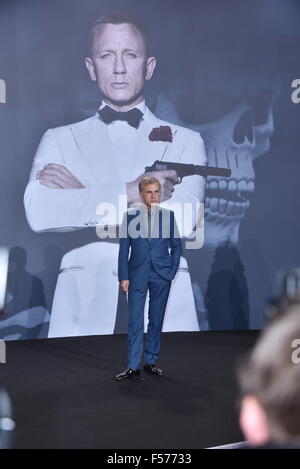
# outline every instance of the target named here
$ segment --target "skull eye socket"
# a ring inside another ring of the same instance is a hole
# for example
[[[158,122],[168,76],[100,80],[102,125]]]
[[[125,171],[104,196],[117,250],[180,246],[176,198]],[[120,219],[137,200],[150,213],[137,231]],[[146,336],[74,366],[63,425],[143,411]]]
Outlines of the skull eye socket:
[[[270,109],[272,102],[272,93],[269,91],[265,90],[251,97],[251,101],[254,111],[254,125],[261,125],[267,122]]]
[[[241,144],[245,142],[245,138],[248,137],[248,141],[252,143],[254,138],[253,133],[253,114],[252,110],[248,110],[243,113],[238,120],[235,126],[233,133],[233,139],[236,144]]]

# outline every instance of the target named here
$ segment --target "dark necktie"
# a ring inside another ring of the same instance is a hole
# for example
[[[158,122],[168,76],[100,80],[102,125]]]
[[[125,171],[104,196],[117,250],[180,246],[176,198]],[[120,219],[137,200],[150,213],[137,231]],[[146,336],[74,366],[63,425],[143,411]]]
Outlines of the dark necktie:
[[[148,239],[151,240],[151,213],[149,209],[148,212]]]
[[[116,111],[108,106],[106,106],[98,111],[101,118],[104,123],[109,124],[114,121],[119,120],[128,122],[128,124],[135,128],[138,128],[143,115],[143,114],[138,108],[134,108],[126,112],[120,112]]]

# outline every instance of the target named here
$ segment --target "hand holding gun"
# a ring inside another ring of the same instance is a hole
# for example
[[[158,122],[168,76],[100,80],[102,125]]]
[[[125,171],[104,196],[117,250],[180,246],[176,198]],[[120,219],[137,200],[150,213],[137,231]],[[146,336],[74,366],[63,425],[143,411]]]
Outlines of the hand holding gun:
[[[152,165],[145,168],[145,172],[149,172],[167,170],[176,170],[178,177],[178,184],[182,181],[183,177],[194,175],[199,175],[205,177],[209,175],[223,177],[231,177],[231,170],[227,168],[223,168],[215,167],[200,165],[189,164],[177,163],[156,160]]]

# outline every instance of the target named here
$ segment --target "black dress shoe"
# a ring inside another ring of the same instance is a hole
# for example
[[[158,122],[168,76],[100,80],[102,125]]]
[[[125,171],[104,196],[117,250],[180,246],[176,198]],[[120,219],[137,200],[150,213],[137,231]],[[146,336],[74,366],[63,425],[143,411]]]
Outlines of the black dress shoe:
[[[155,364],[145,364],[144,366],[144,370],[145,372],[160,376],[164,374],[163,373],[162,370],[158,368]]]
[[[139,376],[140,374],[140,370],[134,370],[129,368],[123,372],[120,373],[115,376],[115,379],[119,381],[125,380],[127,379],[131,379]]]

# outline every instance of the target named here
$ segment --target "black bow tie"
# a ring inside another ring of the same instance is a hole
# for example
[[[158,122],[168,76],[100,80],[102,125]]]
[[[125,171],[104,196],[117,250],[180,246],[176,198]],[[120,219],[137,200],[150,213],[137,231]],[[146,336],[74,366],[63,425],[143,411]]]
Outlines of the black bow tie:
[[[109,124],[114,121],[117,120],[127,121],[129,125],[135,128],[138,128],[143,115],[143,114],[138,108],[134,108],[126,112],[120,112],[116,111],[108,106],[106,106],[98,111],[101,118],[104,123]]]

